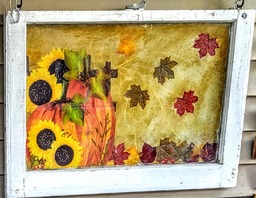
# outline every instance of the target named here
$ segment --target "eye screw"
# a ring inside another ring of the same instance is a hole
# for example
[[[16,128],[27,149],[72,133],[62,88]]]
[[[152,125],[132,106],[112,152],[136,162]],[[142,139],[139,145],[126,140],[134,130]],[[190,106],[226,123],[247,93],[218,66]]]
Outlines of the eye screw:
[[[245,13],[243,13],[242,16],[243,19],[246,19],[247,18],[247,14]]]

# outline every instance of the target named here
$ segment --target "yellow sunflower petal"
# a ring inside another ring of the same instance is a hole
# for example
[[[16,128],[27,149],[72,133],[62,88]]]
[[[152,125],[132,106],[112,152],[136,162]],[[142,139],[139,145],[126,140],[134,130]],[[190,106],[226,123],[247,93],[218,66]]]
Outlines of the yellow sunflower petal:
[[[37,159],[45,158],[45,157],[48,153],[48,151],[51,147],[54,141],[55,141],[61,138],[62,134],[62,130],[60,129],[59,125],[55,124],[51,121],[43,120],[45,121],[39,120],[39,122],[34,126],[32,126],[27,135],[28,135],[27,139],[28,141],[27,145],[29,149],[31,155],[36,156],[39,158]]]
[[[55,61],[59,59],[64,60],[64,50],[63,50],[59,48],[57,50],[53,49],[51,51],[47,56],[46,54],[43,58],[42,56],[42,61],[41,61],[38,63],[39,67],[43,68],[47,70],[48,70],[51,64]]]
[[[37,69],[39,70],[35,70],[28,76],[27,77],[27,82],[26,101],[27,105],[26,109],[28,113],[32,112],[36,107],[60,98],[61,96],[62,89],[62,85],[60,84],[56,84],[57,80],[55,76],[50,74],[47,70],[43,69]]]
[[[82,160],[83,147],[81,146],[80,146],[79,142],[70,137],[62,137],[62,138],[52,144],[52,148],[50,149],[46,158],[45,167],[47,169],[70,168],[77,168],[80,164]]]

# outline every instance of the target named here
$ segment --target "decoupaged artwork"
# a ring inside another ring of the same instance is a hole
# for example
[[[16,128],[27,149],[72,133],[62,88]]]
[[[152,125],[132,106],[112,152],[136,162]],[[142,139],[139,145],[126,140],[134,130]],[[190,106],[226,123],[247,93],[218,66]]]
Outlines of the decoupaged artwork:
[[[244,115],[255,12],[239,10],[207,11],[105,11],[60,12],[19,11],[5,13],[5,128],[6,196],[11,197],[35,197],[109,193],[216,188],[232,187],[236,186]]]
[[[225,24],[186,24],[182,25],[166,24],[147,24],[131,25],[122,25],[32,25],[27,27],[27,48],[28,66],[26,102],[27,122],[27,169],[51,169],[71,167],[126,165],[191,163],[198,162],[216,162],[216,153],[218,146],[218,139],[227,67],[228,42],[230,25]]]

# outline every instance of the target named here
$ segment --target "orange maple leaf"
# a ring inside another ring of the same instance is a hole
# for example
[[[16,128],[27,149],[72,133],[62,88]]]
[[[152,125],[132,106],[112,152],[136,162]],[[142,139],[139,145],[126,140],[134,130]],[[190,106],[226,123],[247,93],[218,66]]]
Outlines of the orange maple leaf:
[[[136,50],[137,48],[137,46],[133,38],[129,37],[124,37],[126,38],[120,39],[120,43],[117,49],[116,53],[123,54],[127,57],[131,56]]]

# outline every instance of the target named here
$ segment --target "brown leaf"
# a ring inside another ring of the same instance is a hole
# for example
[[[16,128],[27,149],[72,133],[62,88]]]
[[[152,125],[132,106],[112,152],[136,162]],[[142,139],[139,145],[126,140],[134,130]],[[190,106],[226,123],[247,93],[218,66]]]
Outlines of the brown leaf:
[[[142,108],[143,109],[145,108],[146,104],[146,100],[149,100],[149,95],[147,93],[148,90],[146,90],[142,91],[140,85],[136,85],[135,84],[131,85],[131,90],[127,90],[127,91],[124,96],[128,98],[131,98],[130,103],[130,108],[137,106],[138,103]]]
[[[174,73],[172,69],[170,68],[172,68],[178,64],[176,61],[170,61],[170,57],[166,57],[165,59],[160,59],[160,65],[161,66],[153,68],[155,69],[155,70],[153,74],[154,78],[158,78],[158,82],[162,84],[162,86],[165,81],[165,78],[169,79],[173,79],[174,77]]]
[[[174,142],[170,142],[169,138],[164,138],[166,139],[160,140],[160,146],[157,147],[157,158],[156,160],[160,163],[164,163],[168,162],[173,163],[173,161],[177,161],[181,160],[183,162],[188,162],[193,152],[194,144],[194,143],[187,144],[187,142],[185,141],[178,145]]]

